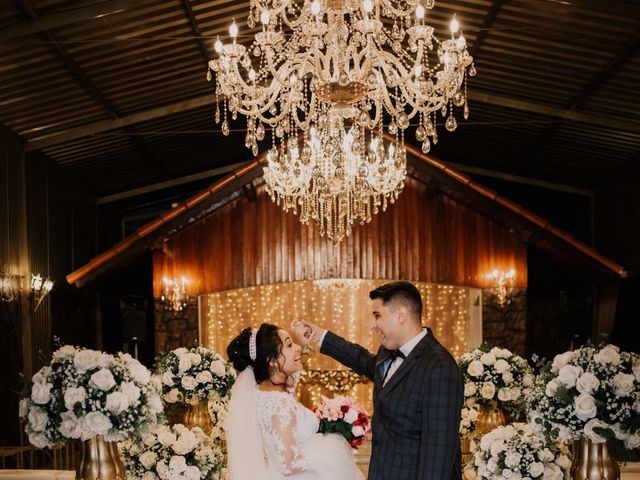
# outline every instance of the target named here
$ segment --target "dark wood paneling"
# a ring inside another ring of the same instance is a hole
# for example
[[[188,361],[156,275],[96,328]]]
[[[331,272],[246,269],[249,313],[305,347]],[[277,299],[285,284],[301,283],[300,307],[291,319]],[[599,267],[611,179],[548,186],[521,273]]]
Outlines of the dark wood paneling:
[[[398,201],[385,212],[374,216],[371,224],[355,227],[352,236],[336,245],[320,237],[317,227],[301,225],[297,216],[283,213],[259,187],[257,202],[250,202],[243,197],[223,207],[204,220],[168,240],[154,255],[154,292],[160,293],[163,276],[174,277],[187,276],[190,281],[190,294],[197,294],[255,285],[323,278],[356,278],[405,279],[417,281],[480,287],[490,286],[484,276],[493,269],[517,268],[517,286],[526,287],[526,248],[515,236],[499,225],[413,179],[409,179]]]
[[[24,176],[24,160],[20,139],[7,129],[0,125],[0,269],[13,275],[24,275],[27,265],[26,233],[24,197],[25,193]],[[0,421],[4,427],[0,429],[0,445],[15,445],[19,436],[18,432],[19,426],[17,418],[18,404],[15,392],[19,384],[19,374],[22,370],[22,326],[21,317],[23,309],[24,297],[11,302],[0,302],[0,379]]]

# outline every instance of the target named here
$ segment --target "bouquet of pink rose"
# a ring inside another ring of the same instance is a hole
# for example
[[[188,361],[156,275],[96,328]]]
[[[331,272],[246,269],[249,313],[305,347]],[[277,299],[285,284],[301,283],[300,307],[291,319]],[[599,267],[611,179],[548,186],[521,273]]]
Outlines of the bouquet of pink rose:
[[[354,450],[371,436],[371,427],[368,415],[362,406],[356,403],[353,398],[345,396],[337,396],[332,399],[322,396],[322,402],[320,406],[313,409],[320,420],[319,433],[336,433],[342,435]]]

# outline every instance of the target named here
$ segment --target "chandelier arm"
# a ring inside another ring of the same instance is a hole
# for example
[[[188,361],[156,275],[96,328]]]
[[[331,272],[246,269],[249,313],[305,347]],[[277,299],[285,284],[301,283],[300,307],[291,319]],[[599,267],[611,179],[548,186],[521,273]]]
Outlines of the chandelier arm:
[[[387,0],[387,1],[382,0],[381,4],[393,15],[390,16],[401,17],[405,17],[411,15],[415,10],[418,4],[418,0],[405,0],[405,2],[409,7],[405,10],[393,7],[392,2]]]

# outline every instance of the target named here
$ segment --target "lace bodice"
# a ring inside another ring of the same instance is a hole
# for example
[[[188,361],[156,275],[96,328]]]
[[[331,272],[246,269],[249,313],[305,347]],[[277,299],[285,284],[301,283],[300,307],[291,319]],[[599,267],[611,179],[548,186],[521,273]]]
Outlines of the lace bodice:
[[[299,446],[311,438],[318,431],[319,421],[315,414],[298,402],[292,394],[283,392],[272,391],[266,392],[258,389],[256,397],[258,421],[270,462],[275,462],[282,474],[289,475],[310,470],[309,460]]]

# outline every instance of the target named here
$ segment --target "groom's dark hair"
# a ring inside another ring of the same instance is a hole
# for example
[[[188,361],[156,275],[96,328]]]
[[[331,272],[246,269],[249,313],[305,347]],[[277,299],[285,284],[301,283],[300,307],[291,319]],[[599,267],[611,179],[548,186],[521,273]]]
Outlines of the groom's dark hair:
[[[422,312],[422,298],[417,288],[412,283],[404,281],[397,281],[381,285],[369,293],[370,300],[381,299],[385,305],[391,301],[396,301],[404,304],[410,308],[418,322],[421,322]]]

